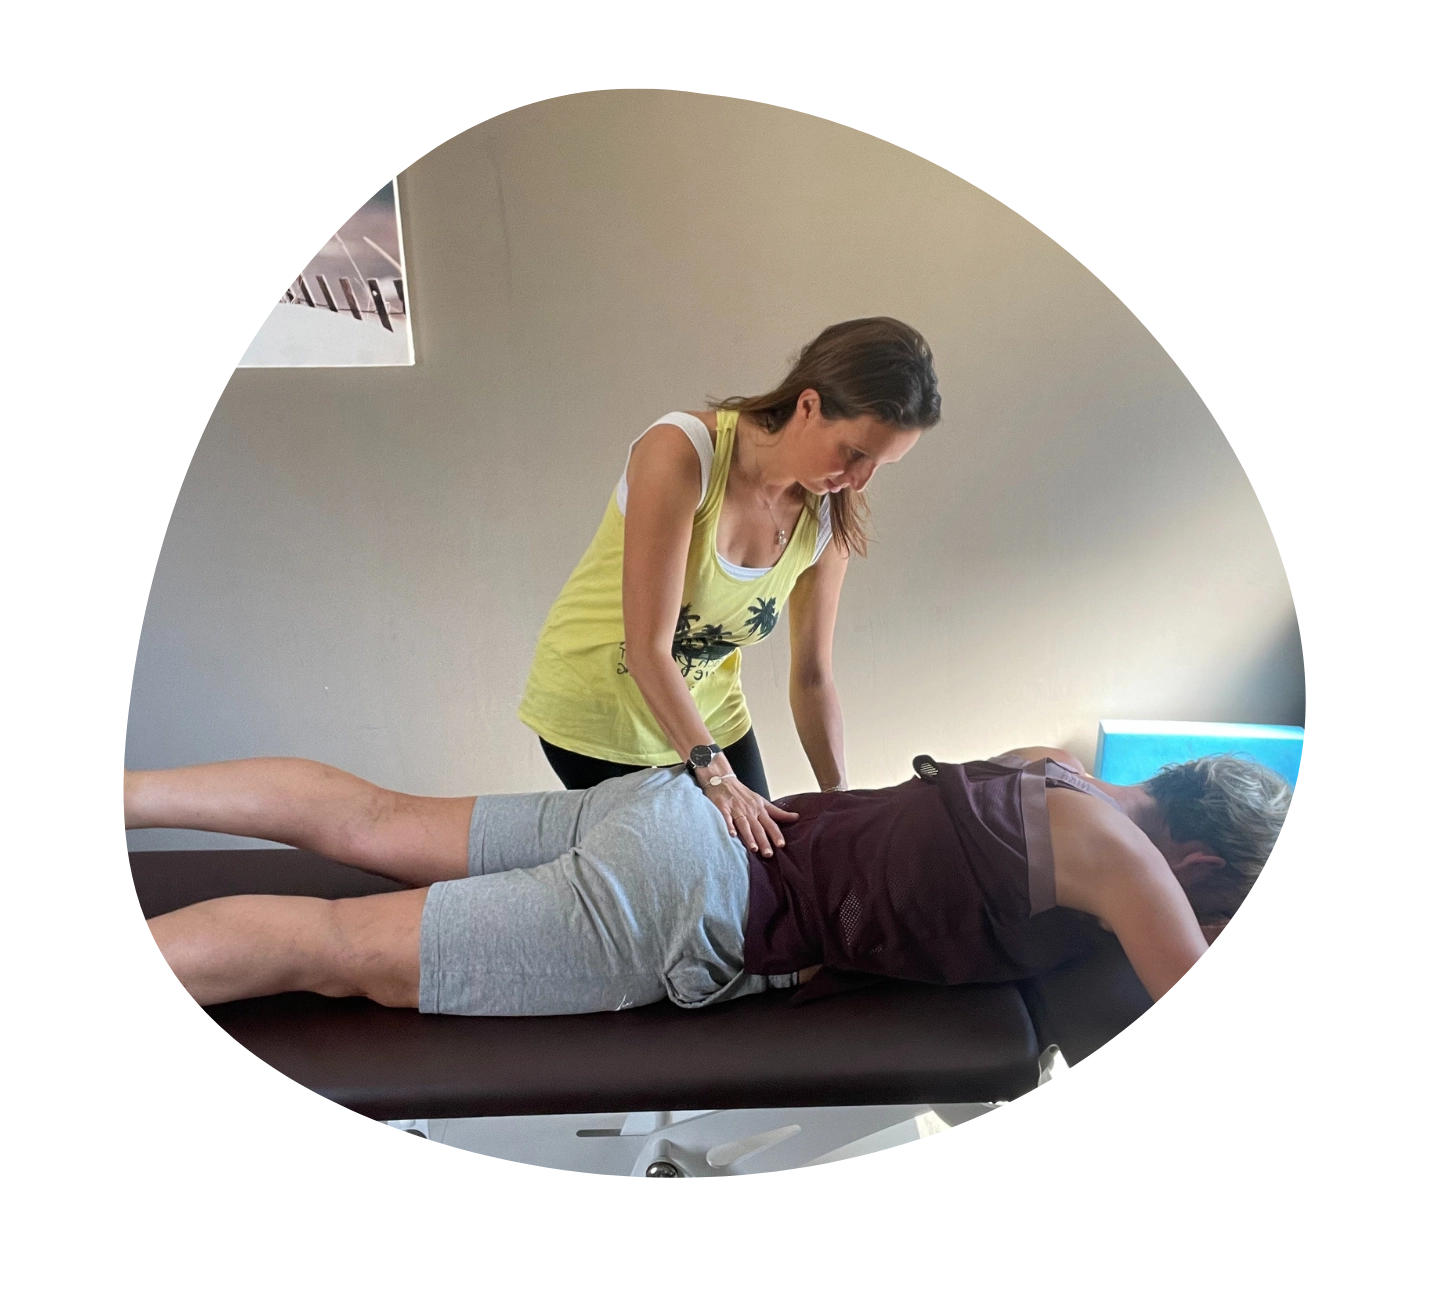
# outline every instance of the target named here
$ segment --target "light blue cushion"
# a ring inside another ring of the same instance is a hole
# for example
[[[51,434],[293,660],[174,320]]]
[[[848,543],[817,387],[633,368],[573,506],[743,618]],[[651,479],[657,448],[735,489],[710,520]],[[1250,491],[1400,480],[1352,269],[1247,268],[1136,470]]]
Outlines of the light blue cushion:
[[[1167,765],[1223,753],[1246,755],[1284,776],[1291,785],[1296,783],[1305,729],[1297,726],[1172,721],[1104,719],[1100,721],[1094,774],[1098,779],[1117,784],[1131,784],[1146,781]]]

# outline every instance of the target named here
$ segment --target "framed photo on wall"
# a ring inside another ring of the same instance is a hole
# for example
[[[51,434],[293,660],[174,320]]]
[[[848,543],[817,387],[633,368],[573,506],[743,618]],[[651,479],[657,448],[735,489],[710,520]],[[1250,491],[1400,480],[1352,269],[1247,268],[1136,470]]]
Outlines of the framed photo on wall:
[[[240,361],[239,367],[332,367],[413,365],[414,355],[396,184],[391,180],[359,209],[326,243],[288,287]]]

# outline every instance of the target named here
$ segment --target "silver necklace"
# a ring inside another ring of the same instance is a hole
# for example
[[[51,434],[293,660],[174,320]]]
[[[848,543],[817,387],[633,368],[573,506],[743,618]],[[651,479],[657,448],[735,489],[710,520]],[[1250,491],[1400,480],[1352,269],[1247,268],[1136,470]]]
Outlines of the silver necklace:
[[[787,541],[787,533],[779,523],[767,498],[761,494],[776,530],[775,539],[781,552],[785,549]]]
[[[788,537],[786,531],[779,522],[767,497],[762,491],[762,485],[756,485],[756,490],[760,490],[760,495],[769,513],[775,528],[775,540],[781,552],[785,549]]]

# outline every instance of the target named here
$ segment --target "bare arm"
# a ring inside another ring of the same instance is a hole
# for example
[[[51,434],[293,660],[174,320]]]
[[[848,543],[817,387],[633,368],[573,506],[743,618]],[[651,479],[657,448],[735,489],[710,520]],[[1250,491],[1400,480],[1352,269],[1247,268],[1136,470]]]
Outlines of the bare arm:
[[[629,461],[622,585],[622,598],[625,639],[625,663],[657,723],[682,760],[692,746],[711,742],[711,737],[672,658],[671,647],[682,596],[686,562],[694,514],[700,500],[701,473],[699,461],[687,437],[676,426],[658,425],[649,430],[633,447]]]
[[[626,666],[661,730],[680,759],[687,760],[691,748],[714,742],[670,652],[681,605],[686,564],[695,511],[700,501],[701,471],[693,446],[679,428],[661,423],[635,443],[629,462],[622,586]],[[798,818],[773,806],[733,778],[706,788],[706,793],[724,815],[731,832],[752,849],[771,855],[773,845],[784,844],[776,818]],[[733,774],[722,753],[713,763],[716,774]]]
[[[1207,942],[1185,893],[1160,852],[1132,821],[1096,799],[1073,791],[1054,789],[1047,794],[1053,838],[1057,903],[1095,915],[1113,931],[1141,982],[1154,1000],[1162,996],[1189,970],[1207,948]]]
[[[1134,873],[1103,902],[1107,912],[1100,914],[1117,936],[1126,956],[1152,998],[1158,999],[1188,971],[1207,949],[1208,943],[1188,901],[1176,879],[1164,864],[1161,870],[1151,865]]]
[[[832,643],[841,590],[849,559],[831,540],[817,562],[798,579],[790,598],[790,650],[789,700],[798,734],[819,786],[824,791],[847,788],[844,754],[842,713],[832,671]]]

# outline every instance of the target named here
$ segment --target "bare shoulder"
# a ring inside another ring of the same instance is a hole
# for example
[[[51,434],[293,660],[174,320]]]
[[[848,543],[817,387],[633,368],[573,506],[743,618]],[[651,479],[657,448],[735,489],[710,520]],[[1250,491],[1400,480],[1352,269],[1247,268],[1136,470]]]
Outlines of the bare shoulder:
[[[1046,795],[1054,858],[1057,903],[1103,917],[1101,908],[1112,886],[1158,869],[1168,872],[1167,862],[1142,830],[1121,812],[1095,796],[1065,788],[1049,788]]]
[[[850,555],[838,548],[837,543],[829,542],[816,561],[801,573],[794,588],[796,595],[802,590],[812,592],[824,587],[836,588],[841,585],[848,568]]]
[[[1049,789],[1047,797],[1053,845],[1056,903],[1094,915],[1116,934],[1129,960],[1153,999],[1162,996],[1206,950],[1206,942],[1185,893],[1160,851],[1128,817],[1095,796],[1064,789]]]
[[[717,442],[717,413],[709,410],[684,412],[685,416],[692,417],[702,423],[708,431],[711,443]],[[680,434],[684,433],[681,428],[668,421],[660,420],[650,429],[664,428],[669,429],[680,429]]]
[[[683,429],[671,423],[661,422],[650,427],[634,444],[629,454],[627,477],[630,490],[644,490],[648,486],[663,487],[667,493],[677,481],[697,494],[702,477],[700,460],[693,444]]]

